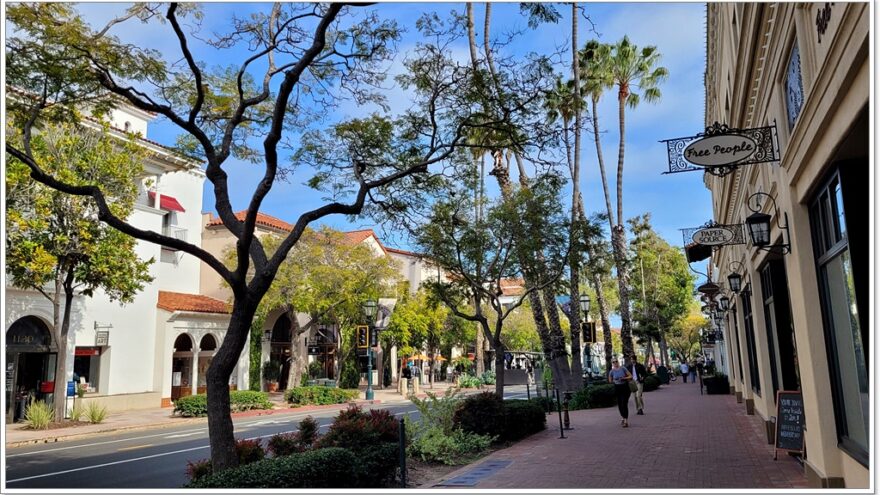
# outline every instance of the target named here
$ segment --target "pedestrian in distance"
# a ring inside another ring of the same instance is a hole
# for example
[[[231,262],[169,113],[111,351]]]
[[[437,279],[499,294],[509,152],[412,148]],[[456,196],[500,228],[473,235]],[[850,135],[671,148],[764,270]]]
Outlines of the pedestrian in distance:
[[[686,361],[682,361],[680,365],[680,371],[682,376],[683,382],[683,383],[687,383],[687,379],[689,372],[689,367]]]
[[[692,383],[696,383],[697,379],[697,367],[696,362],[692,361],[689,365],[689,372],[691,380]]]
[[[644,380],[647,375],[647,370],[645,366],[638,362],[637,356],[634,354],[630,359],[628,366],[628,370],[631,374],[633,378],[630,388],[633,394],[637,411],[636,415],[644,415],[643,411],[644,407],[643,390],[644,392]]]
[[[608,374],[608,382],[614,384],[615,393],[617,400],[618,407],[621,417],[621,426],[625,428],[628,427],[628,403],[631,393],[629,383],[632,379],[632,375],[625,367],[621,367],[618,359],[612,359],[612,368]]]

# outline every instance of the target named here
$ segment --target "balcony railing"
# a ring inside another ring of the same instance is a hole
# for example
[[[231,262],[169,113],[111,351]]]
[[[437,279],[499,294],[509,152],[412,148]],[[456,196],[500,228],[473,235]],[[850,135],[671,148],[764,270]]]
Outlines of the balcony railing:
[[[187,241],[187,230],[179,227],[173,226],[167,226],[163,228],[163,235],[177,239],[183,241]],[[175,249],[166,247],[164,248],[173,250]]]

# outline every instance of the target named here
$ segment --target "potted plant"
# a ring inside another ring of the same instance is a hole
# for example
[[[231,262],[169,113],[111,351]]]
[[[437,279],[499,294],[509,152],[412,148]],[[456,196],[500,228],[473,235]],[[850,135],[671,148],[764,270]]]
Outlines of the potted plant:
[[[281,371],[281,365],[278,361],[270,360],[263,365],[263,377],[267,384],[267,388],[269,392],[276,392],[278,388],[278,381]]]

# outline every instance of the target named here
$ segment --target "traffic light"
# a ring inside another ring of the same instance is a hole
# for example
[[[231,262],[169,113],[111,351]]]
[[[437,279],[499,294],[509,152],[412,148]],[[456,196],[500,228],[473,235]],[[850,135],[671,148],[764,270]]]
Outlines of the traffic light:
[[[378,329],[376,328],[370,328],[369,331],[369,345],[370,347],[374,347],[378,346]]]
[[[596,342],[596,322],[582,322],[582,337],[583,343],[591,344]]]
[[[368,348],[368,330],[369,330],[367,326],[358,326],[356,330],[357,330],[357,348]]]

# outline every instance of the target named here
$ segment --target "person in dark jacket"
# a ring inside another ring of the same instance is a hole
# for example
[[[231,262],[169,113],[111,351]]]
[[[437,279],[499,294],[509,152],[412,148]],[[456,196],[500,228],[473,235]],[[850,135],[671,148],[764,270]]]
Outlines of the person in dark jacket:
[[[637,356],[634,353],[629,360],[628,369],[633,377],[632,383],[636,384],[636,388],[633,392],[633,394],[637,411],[636,415],[644,415],[643,411],[644,407],[643,393],[644,389],[644,380],[648,374],[647,370],[644,365],[638,362]]]

